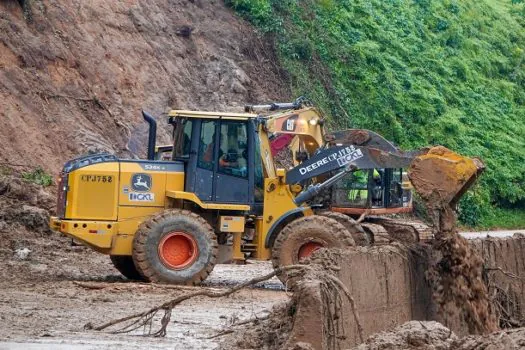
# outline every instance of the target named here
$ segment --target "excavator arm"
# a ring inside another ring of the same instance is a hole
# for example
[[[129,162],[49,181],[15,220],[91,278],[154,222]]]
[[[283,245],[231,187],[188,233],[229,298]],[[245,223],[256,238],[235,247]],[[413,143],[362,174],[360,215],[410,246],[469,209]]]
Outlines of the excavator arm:
[[[295,200],[296,204],[304,203],[323,190],[333,185],[347,173],[356,170],[382,168],[408,168],[408,175],[417,193],[423,198],[430,212],[436,212],[444,208],[448,208],[453,211],[461,197],[473,184],[485,167],[481,160],[462,156],[442,146],[433,147],[411,152],[402,152],[394,148],[390,152],[367,146],[341,145],[325,149],[286,173],[286,184],[292,184],[303,183],[312,178],[325,175],[332,172],[339,171],[338,173],[322,183],[314,184],[299,194]]]

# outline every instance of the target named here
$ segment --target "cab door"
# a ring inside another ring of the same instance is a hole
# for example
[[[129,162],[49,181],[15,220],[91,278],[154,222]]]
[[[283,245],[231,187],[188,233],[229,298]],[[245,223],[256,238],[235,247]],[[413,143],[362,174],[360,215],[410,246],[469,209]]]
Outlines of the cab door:
[[[219,128],[218,152],[216,162],[216,170],[214,182],[214,201],[224,203],[239,203],[246,204],[250,203],[253,191],[249,185],[250,156],[251,140],[248,136],[248,123],[245,121],[231,120],[221,120]]]
[[[197,153],[196,164],[190,164],[190,170],[195,165],[195,171],[193,180],[189,175],[188,181],[193,182],[193,186],[189,188],[203,201],[213,201],[214,198],[213,187],[215,175],[217,149],[216,144],[216,130],[218,126],[218,120],[203,120],[196,125],[200,125],[200,132],[198,138]]]

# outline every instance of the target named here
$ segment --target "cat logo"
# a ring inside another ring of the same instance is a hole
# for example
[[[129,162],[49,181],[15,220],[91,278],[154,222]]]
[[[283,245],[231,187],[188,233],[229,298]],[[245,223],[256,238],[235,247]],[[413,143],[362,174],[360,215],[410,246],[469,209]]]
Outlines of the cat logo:
[[[131,186],[134,191],[141,192],[147,192],[151,190],[152,182],[151,176],[147,174],[139,173],[133,175],[131,181]]]

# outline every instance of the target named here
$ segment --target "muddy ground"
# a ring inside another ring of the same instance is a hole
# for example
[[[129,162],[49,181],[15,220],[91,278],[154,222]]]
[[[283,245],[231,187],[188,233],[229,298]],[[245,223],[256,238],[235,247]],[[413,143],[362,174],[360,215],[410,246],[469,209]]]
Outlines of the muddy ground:
[[[282,289],[279,281],[275,279],[258,286],[221,299],[196,298],[183,303],[175,309],[166,338],[150,338],[141,336],[142,330],[137,331],[132,335],[119,335],[83,330],[85,323],[101,324],[114,318],[126,316],[131,313],[147,309],[168,300],[181,293],[186,293],[203,287],[184,287],[177,289],[126,282],[112,266],[107,257],[78,246],[70,246],[70,240],[54,239],[36,239],[27,241],[29,249],[46,253],[30,253],[24,261],[15,254],[12,259],[3,260],[0,269],[0,348],[26,349],[31,346],[38,348],[138,348],[214,349],[218,347],[222,337],[214,337],[222,331],[230,328],[239,322],[256,317],[265,317],[275,305],[286,302],[289,298]],[[244,266],[228,265],[218,265],[206,283],[207,288],[222,288],[270,271],[272,265],[265,263],[256,263]],[[89,289],[86,285],[99,287],[103,289]],[[77,285],[75,281],[86,282],[83,286]],[[35,249],[37,243],[43,250]]]
[[[108,257],[94,252],[85,247],[72,244],[71,240],[47,228],[48,215],[53,212],[52,188],[43,188],[12,175],[0,176],[0,349],[113,348],[140,349],[145,348],[216,349],[228,345],[229,349],[246,348],[259,348],[260,342],[250,340],[264,338],[267,348],[276,349],[270,342],[279,337],[285,337],[290,328],[282,322],[292,323],[290,316],[281,313],[257,324],[241,325],[242,321],[267,317],[273,309],[287,303],[292,297],[275,278],[221,299],[196,298],[184,302],[175,308],[165,338],[150,338],[141,336],[144,330],[140,329],[130,335],[88,331],[82,328],[88,323],[96,325],[151,308],[181,294],[208,288],[221,290],[272,271],[271,265],[267,262],[252,263],[244,266],[230,265],[218,265],[202,287],[157,286],[126,281],[112,266]],[[402,328],[391,336],[401,341],[396,343],[397,349],[404,349],[406,342],[413,342],[413,336],[404,337]],[[367,350],[379,348],[370,340]],[[523,340],[520,332],[517,341]],[[158,317],[154,323],[158,326]],[[483,338],[472,338],[477,341]]]
[[[288,301],[289,296],[282,290],[282,284],[275,278],[231,296],[217,300],[197,298],[183,303],[175,310],[165,339],[148,338],[131,335],[115,335],[83,330],[84,325],[89,322],[95,325],[153,307],[177,295],[202,288],[225,288],[272,271],[270,263],[254,263],[243,266],[229,265],[218,265],[206,282],[206,287],[197,288],[156,286],[128,282],[113,267],[108,257],[73,243],[71,239],[48,229],[48,220],[54,205],[53,187],[43,188],[14,175],[0,175],[0,348],[15,348],[26,349],[31,343],[33,347],[55,349],[61,344],[67,349],[74,345],[95,348],[119,347],[134,348],[170,347],[189,349],[212,349],[218,347],[220,337],[208,339],[223,330],[245,320],[267,315],[274,305]],[[95,284],[97,289],[86,288],[85,283]],[[140,330],[134,335],[142,335]]]

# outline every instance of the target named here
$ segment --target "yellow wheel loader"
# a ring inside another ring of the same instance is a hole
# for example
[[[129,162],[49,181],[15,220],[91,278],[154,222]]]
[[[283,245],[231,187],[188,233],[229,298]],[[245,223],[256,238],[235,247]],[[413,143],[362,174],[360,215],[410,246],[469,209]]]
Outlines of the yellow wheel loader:
[[[51,227],[111,257],[114,265],[125,277],[163,283],[197,284],[204,280],[215,267],[220,247],[232,246],[232,259],[240,262],[248,258],[263,260],[272,259],[274,266],[294,264],[320,247],[346,247],[355,245],[352,226],[342,219],[324,211],[330,209],[313,200],[321,193],[339,183],[351,173],[407,166],[407,160],[418,160],[425,156],[425,162],[413,162],[432,168],[432,157],[446,158],[449,154],[436,155],[427,151],[411,154],[385,151],[370,146],[336,142],[313,147],[307,157],[290,170],[276,169],[269,140],[277,118],[250,113],[209,112],[176,110],[169,112],[169,122],[173,128],[173,143],[170,160],[155,160],[156,121],[143,111],[144,118],[150,125],[147,160],[120,159],[110,154],[88,155],[65,163],[58,185],[57,216],[50,219]],[[454,161],[461,163],[461,176],[453,177],[454,165],[447,164],[448,183],[451,192],[460,193],[480,171],[481,166],[469,159],[455,155]],[[304,140],[310,143],[318,123],[311,121],[315,114],[301,113],[297,113],[285,126],[297,133],[306,135]]]

